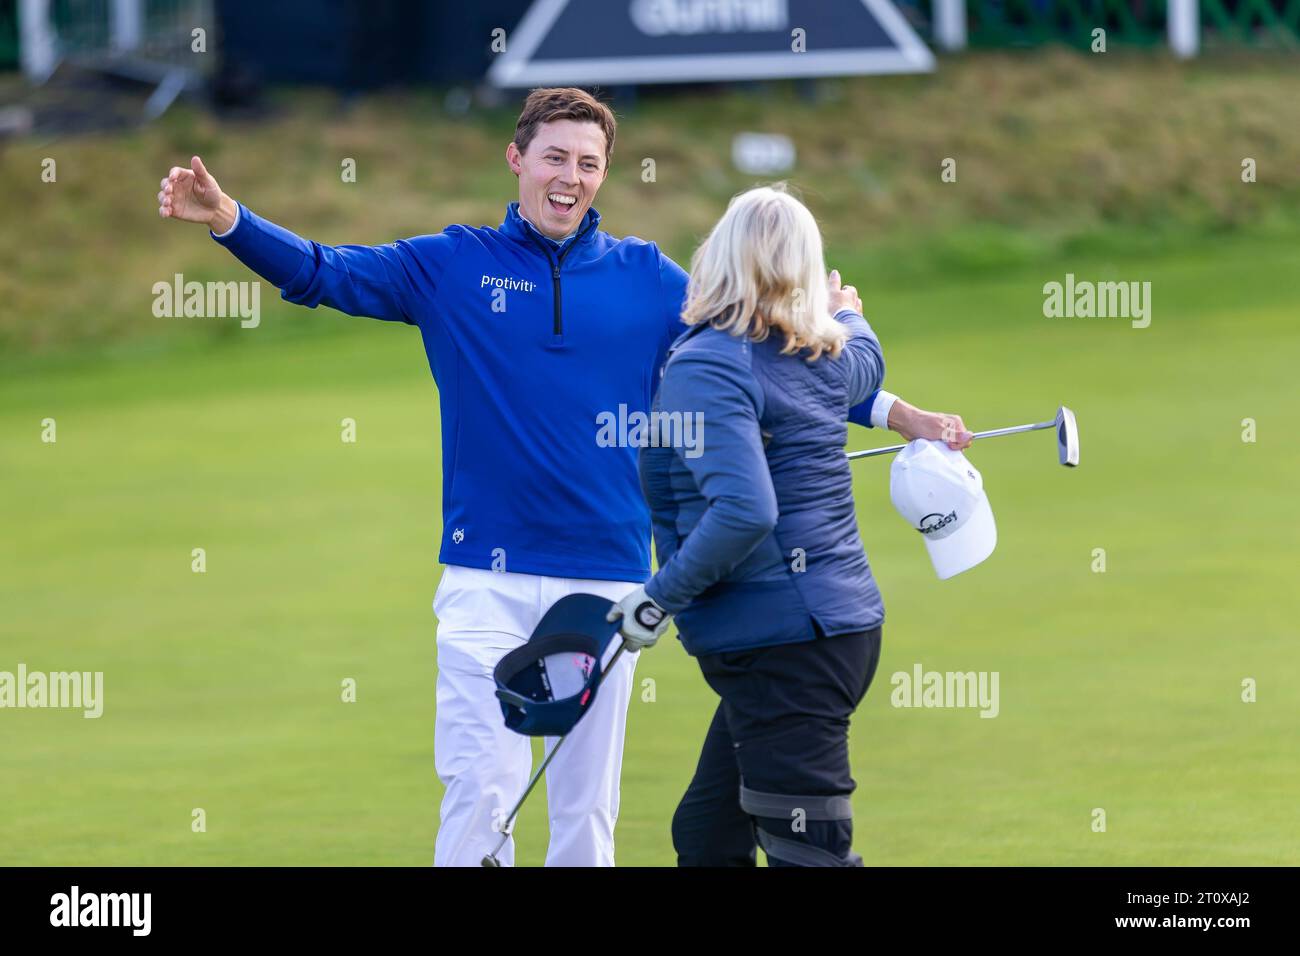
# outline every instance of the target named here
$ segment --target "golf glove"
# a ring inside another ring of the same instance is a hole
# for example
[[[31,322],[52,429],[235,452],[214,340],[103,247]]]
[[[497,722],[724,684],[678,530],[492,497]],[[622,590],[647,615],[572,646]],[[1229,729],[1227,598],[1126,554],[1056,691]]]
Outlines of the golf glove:
[[[647,595],[644,586],[640,586],[614,604],[607,616],[608,621],[622,620],[620,631],[629,649],[634,651],[653,646],[669,625],[670,614]]]

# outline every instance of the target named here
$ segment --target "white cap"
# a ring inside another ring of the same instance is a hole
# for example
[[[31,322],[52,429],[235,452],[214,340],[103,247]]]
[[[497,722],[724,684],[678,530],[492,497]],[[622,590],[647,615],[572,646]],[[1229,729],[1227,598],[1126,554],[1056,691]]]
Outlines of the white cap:
[[[893,505],[909,524],[921,533],[938,577],[943,580],[965,571],[986,559],[995,550],[997,535],[993,514],[984,490],[981,476],[960,451],[952,451],[944,442],[918,439],[908,444],[896,457],[891,467],[890,492]]]

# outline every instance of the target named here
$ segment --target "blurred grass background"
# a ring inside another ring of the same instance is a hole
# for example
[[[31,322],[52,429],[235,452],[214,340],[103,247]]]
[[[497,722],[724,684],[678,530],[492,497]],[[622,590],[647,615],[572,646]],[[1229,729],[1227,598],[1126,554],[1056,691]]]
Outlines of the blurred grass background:
[[[731,195],[757,181],[731,168],[730,140],[740,130],[786,133],[798,144],[798,167],[791,179],[822,222],[831,256],[854,257],[858,284],[910,283],[939,272],[984,272],[1086,251],[1153,251],[1246,228],[1294,238],[1300,207],[1300,80],[1290,59],[1220,58],[1182,65],[1166,58],[1118,53],[1094,57],[1051,48],[1030,55],[975,54],[946,62],[940,75],[825,81],[811,102],[785,83],[720,94],[644,97],[622,117],[611,173],[597,204],[611,232],[649,237],[683,263]],[[143,338],[215,339],[239,330],[152,318],[141,305],[153,283],[179,272],[198,281],[230,277],[226,252],[154,217],[157,180],[198,152],[226,191],[263,215],[323,242],[375,243],[439,230],[449,222],[498,225],[515,187],[503,159],[517,114],[516,103],[458,118],[445,115],[434,93],[387,94],[344,102],[333,94],[281,91],[273,122],[228,122],[180,105],[155,124],[124,135],[39,144],[24,141],[0,153],[8,226],[1,232],[0,345],[6,355]],[[48,155],[58,162],[58,183],[41,182],[40,163]],[[1247,156],[1258,162],[1258,183],[1242,184],[1240,163]],[[357,182],[340,183],[342,158],[357,160]],[[957,183],[940,182],[940,163],[957,159]],[[656,182],[641,181],[645,158],[655,160]]]
[[[1300,509],[1290,491],[1300,458],[1288,429],[1298,416],[1300,126],[1296,76],[1280,61],[1174,63],[1057,53],[962,57],[931,77],[834,82],[810,105],[781,85],[758,92],[646,99],[624,115],[612,172],[598,203],[610,231],[658,240],[682,262],[733,192],[753,181],[729,170],[730,135],[743,129],[789,133],[801,151],[793,181],[825,226],[831,260],[858,284],[889,361],[889,386],[918,404],[960,412],[975,429],[1043,418],[1064,401],[1080,415],[1084,462],[1076,472],[1056,467],[1048,436],[1025,436],[975,448],[999,525],[999,551],[975,572],[938,583],[917,540],[890,508],[884,461],[854,466],[860,526],[889,611],[879,674],[852,727],[858,850],[870,864],[1297,864],[1299,665],[1292,580]],[[223,125],[189,108],[125,137],[15,144],[0,156],[4,201],[0,306],[0,670],[104,670],[105,717],[35,710],[0,712],[0,864],[429,864],[440,789],[433,771],[434,595],[441,486],[435,392],[414,330],[288,306],[266,293],[261,328],[241,331],[235,321],[154,319],[150,286],[178,272],[199,280],[248,276],[199,229],[156,220],[156,180],[197,151],[230,194],[298,232],[326,242],[382,242],[460,221],[498,223],[515,186],[500,160],[515,117],[510,109],[451,120],[431,95],[366,98],[341,115],[334,97],[285,92],[272,123]],[[667,823],[691,772],[715,699],[676,642],[661,642],[638,666],[655,695],[631,704],[618,849],[621,864],[671,865]],[[1153,283],[1153,323],[1143,331],[1117,319],[1044,319],[1041,289],[1065,275]],[[890,707],[891,673],[924,669],[1000,671],[1001,715]],[[522,864],[544,859],[544,802],[534,797],[518,828]],[[59,159],[58,185],[39,182],[44,155]],[[339,442],[340,418],[358,420],[358,444]],[[343,156],[359,160],[355,186],[338,181]],[[943,157],[958,158],[958,183],[938,181]],[[340,681],[357,679],[358,703],[339,704]],[[190,572],[191,548],[207,548],[208,573]],[[42,418],[58,420],[58,443],[39,442]],[[1240,702],[1242,679],[1259,681],[1259,703]],[[1261,181],[1242,184],[1240,162],[1256,158]],[[657,183],[640,182],[641,158],[656,158]],[[1258,421],[1258,442],[1240,441],[1244,417]],[[190,832],[194,807],[207,811],[208,832]],[[889,440],[854,428],[854,448]],[[1107,832],[1091,832],[1093,808],[1106,809]],[[1093,549],[1106,548],[1107,573],[1093,573]]]

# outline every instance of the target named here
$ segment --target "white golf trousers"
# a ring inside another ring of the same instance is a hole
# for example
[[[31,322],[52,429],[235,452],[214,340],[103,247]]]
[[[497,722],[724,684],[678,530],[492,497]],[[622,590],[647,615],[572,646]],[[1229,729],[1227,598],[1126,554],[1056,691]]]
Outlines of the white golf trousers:
[[[617,600],[641,583],[572,579],[446,566],[432,606],[438,619],[435,766],[445,788],[435,849],[435,866],[476,866],[498,844],[505,819],[533,772],[530,739],[505,728],[492,671],[502,656],[525,642],[547,609],[562,596],[581,591]],[[637,654],[626,651],[602,682],[595,701],[547,769],[546,790],[550,831],[546,866],[614,866],[613,834],[619,807],[619,787],[625,726]],[[509,838],[498,858],[503,865],[514,864],[514,840]],[[559,738],[546,737],[544,750],[548,754]],[[621,641],[611,641],[605,660],[613,656]]]

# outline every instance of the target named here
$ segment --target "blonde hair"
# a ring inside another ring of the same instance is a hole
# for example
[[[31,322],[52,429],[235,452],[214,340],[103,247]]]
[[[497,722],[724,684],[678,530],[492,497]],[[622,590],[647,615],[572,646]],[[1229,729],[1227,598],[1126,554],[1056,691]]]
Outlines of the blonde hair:
[[[829,314],[829,289],[820,231],[812,214],[800,201],[788,193],[783,182],[773,186],[753,188],[734,197],[720,220],[693,255],[682,321],[689,326],[707,321],[717,328],[761,343],[774,331],[786,336],[782,355],[809,348],[808,362],[816,360],[824,351],[837,358],[847,337],[844,327]]]

